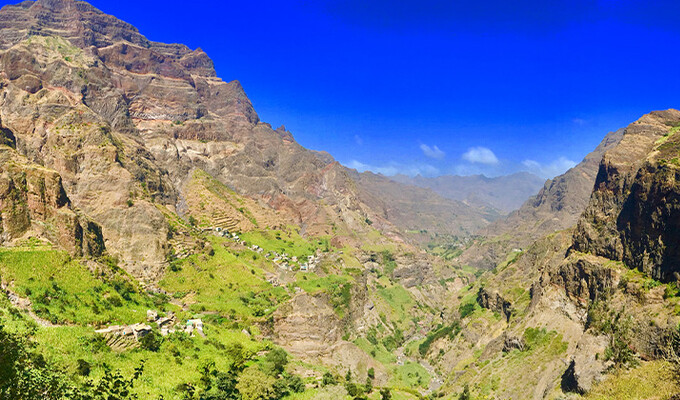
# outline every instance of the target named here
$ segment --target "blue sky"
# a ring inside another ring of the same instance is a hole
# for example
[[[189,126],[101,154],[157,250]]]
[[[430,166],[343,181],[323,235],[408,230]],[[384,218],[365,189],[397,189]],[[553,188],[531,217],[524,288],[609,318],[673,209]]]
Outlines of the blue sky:
[[[255,1],[91,0],[95,6],[134,25],[151,40],[184,43],[192,48],[201,47],[214,59],[218,75],[226,80],[239,79],[262,119],[275,127],[284,123],[303,146],[327,151],[347,166],[390,174],[397,173],[433,175],[485,173],[492,176],[527,169],[547,178],[562,172],[593,149],[607,132],[624,126],[651,110],[680,107],[680,50],[680,2],[646,0],[558,1],[419,1],[313,0],[270,2]]]

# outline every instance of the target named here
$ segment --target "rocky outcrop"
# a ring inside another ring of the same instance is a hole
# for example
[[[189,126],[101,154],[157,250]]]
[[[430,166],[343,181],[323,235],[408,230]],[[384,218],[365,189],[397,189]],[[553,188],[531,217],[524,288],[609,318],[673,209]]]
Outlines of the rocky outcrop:
[[[507,322],[509,321],[513,311],[511,303],[503,298],[498,292],[487,290],[485,287],[481,287],[478,292],[477,301],[480,306],[503,315]]]
[[[341,322],[323,294],[311,295],[304,293],[300,293],[284,304],[280,306],[274,314],[274,329],[275,335],[274,342],[284,347],[292,353],[299,356],[312,357],[327,353],[330,347],[341,340],[343,333]]]
[[[594,384],[604,379],[604,375],[607,369],[611,367],[614,363],[604,360],[604,352],[609,342],[608,338],[604,336],[594,336],[586,332],[582,337],[578,344],[567,369],[562,377],[561,386],[563,391],[584,394],[590,391]]]
[[[435,276],[432,270],[431,264],[427,262],[427,260],[410,257],[399,257],[396,261],[398,266],[393,270],[392,278],[399,281],[404,287],[409,288],[416,287],[432,281]]]
[[[101,227],[74,211],[62,185],[62,180],[58,173],[30,162],[17,154],[15,150],[5,146],[0,146],[0,244],[18,239],[31,234],[44,237],[67,250],[72,254],[78,256],[100,256],[104,250]]]
[[[523,351],[526,347],[526,343],[522,337],[504,335],[503,346],[502,352],[507,352],[517,349],[515,350]]]
[[[619,272],[615,269],[602,265],[601,260],[595,260],[591,257],[583,257],[575,256],[566,259],[555,271],[551,273],[550,283],[558,286],[564,289],[566,295],[576,303],[586,306],[593,300],[606,298],[617,287],[619,279]]]

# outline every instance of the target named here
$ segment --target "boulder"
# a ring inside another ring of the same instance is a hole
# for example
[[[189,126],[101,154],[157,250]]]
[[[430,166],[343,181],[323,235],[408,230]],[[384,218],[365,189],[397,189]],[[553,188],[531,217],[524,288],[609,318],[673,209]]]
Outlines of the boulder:
[[[586,332],[581,338],[569,365],[562,378],[562,390],[566,392],[571,392],[584,394],[591,390],[592,386],[597,382],[601,381],[605,372],[612,366],[612,362],[604,360],[603,354],[608,344],[608,338],[605,336],[594,336]]]
[[[497,292],[488,290],[487,288],[481,287],[478,293],[477,300],[478,304],[482,307],[501,314],[505,317],[506,321],[509,321],[513,311],[512,307],[510,302],[506,300]]]

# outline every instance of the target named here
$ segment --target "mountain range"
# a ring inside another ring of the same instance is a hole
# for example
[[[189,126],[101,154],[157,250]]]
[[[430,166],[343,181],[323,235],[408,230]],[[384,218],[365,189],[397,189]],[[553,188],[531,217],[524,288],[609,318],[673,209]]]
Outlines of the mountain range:
[[[429,189],[446,198],[461,201],[471,205],[483,205],[497,210],[502,214],[506,214],[516,210],[530,197],[537,193],[544,184],[544,180],[528,172],[519,172],[509,175],[490,178],[483,175],[460,176],[452,175],[447,175],[430,178],[421,176],[411,177],[403,175],[395,175],[392,179],[399,182]]]

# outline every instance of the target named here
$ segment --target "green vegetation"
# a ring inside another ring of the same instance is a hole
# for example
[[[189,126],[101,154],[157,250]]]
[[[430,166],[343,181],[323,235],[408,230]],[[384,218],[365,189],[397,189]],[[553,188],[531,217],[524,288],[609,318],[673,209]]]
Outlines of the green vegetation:
[[[264,260],[254,260],[249,256],[254,253],[248,251],[242,254],[232,252],[225,245],[228,240],[209,236],[212,251],[207,254],[195,254],[183,260],[176,261],[160,283],[161,287],[172,293],[179,293],[180,297],[191,303],[191,309],[195,312],[210,310],[246,319],[254,317],[263,317],[274,312],[278,304],[289,297],[284,287],[274,287],[263,279]]]
[[[607,300],[593,302],[588,311],[587,327],[591,329],[597,333],[609,336],[609,346],[606,348],[604,356],[606,360],[613,361],[616,367],[632,367],[637,365],[638,361],[633,350],[631,345],[633,322],[632,316],[627,314],[624,309],[618,310],[614,310],[610,309]]]
[[[245,241],[250,245],[254,244],[270,251],[275,251],[281,254],[287,254],[291,257],[295,256],[302,260],[309,255],[313,255],[319,247],[319,242],[311,241],[302,238],[295,229],[291,228],[287,231],[279,230],[257,230],[244,233],[241,234],[241,239]],[[322,247],[326,242],[321,241]]]
[[[328,293],[330,302],[339,318],[343,318],[348,311],[351,298],[351,292],[352,278],[347,276],[339,275],[329,275],[324,277],[320,277],[314,273],[308,273],[304,275],[305,279],[296,281],[296,285],[311,294],[322,293]]]
[[[380,254],[383,267],[384,267],[384,273],[389,277],[391,277],[397,265],[393,255],[391,251],[386,249],[387,250],[382,250]]]
[[[420,355],[424,357],[428,352],[430,347],[435,341],[445,337],[447,337],[452,340],[457,336],[461,329],[459,322],[455,322],[450,325],[446,326],[439,326],[435,331],[430,333],[423,342],[419,345],[418,350]]]
[[[417,304],[409,292],[402,285],[385,282],[386,286],[377,290],[377,293],[382,303],[386,304],[390,319],[402,329],[406,329],[411,322],[411,318],[413,317],[413,311]]]
[[[524,351],[529,352],[540,350],[544,352],[544,355],[555,356],[562,354],[567,351],[567,343],[562,341],[562,336],[554,331],[548,331],[544,328],[527,328],[523,334],[523,338],[526,344],[526,347]]]
[[[370,340],[362,337],[356,339],[354,342],[357,346],[371,356],[376,360],[385,365],[395,364],[397,360],[393,352],[388,350],[387,349],[382,342],[375,338],[375,334],[369,333]]]
[[[419,364],[408,361],[403,365],[393,368],[392,373],[392,377],[390,381],[390,384],[395,387],[412,387],[414,388],[418,387],[427,388],[431,379],[431,377],[425,368]]]
[[[584,398],[588,400],[607,400],[611,399],[624,400],[665,399],[669,399],[680,391],[677,381],[673,379],[673,367],[670,363],[662,361],[644,362],[639,367],[629,370],[618,370],[611,374],[609,374],[605,380],[595,385],[591,391]]]
[[[112,268],[102,265],[96,273],[91,271],[77,260],[73,260],[67,253],[44,246],[30,246],[26,247],[0,249],[0,276],[7,282],[12,282],[11,288],[19,295],[30,299],[35,314],[53,323],[99,324],[108,323],[130,323],[139,319],[139,315],[143,315],[148,308],[153,308],[154,304],[151,298],[143,293],[132,280],[116,267]]]

